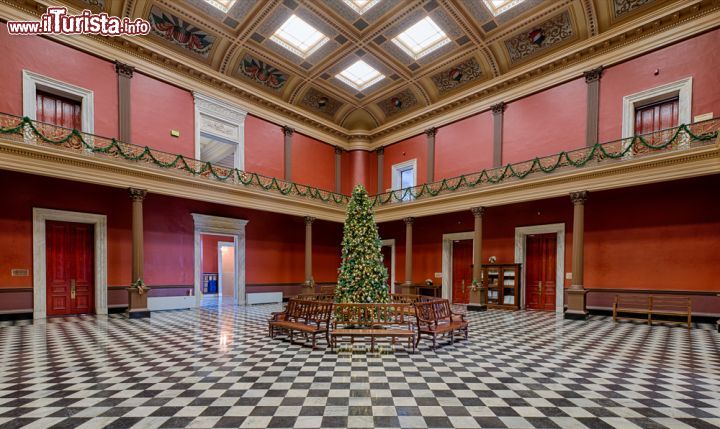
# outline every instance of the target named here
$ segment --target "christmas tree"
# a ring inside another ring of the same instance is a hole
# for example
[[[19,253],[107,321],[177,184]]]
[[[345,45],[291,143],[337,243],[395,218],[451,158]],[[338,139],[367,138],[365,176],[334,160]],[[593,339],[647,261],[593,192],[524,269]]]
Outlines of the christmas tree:
[[[387,280],[388,276],[387,270],[382,262],[381,245],[377,227],[372,211],[372,204],[365,189],[362,185],[358,185],[353,191],[348,207],[347,216],[344,226],[344,234],[342,244],[342,261],[339,271],[338,283],[335,294],[336,302],[365,303],[385,303],[389,301],[389,297]]]

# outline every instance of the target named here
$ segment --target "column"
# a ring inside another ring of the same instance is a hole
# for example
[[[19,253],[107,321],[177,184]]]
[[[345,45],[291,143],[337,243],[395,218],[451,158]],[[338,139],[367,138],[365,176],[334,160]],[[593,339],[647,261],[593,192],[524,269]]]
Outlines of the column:
[[[115,61],[115,70],[118,76],[118,139],[123,142],[130,142],[131,138],[130,134],[131,132],[130,115],[131,99],[131,79],[134,71],[134,67]]]
[[[384,182],[384,148],[382,147],[377,150],[377,193],[380,194],[385,192]]]
[[[590,147],[598,143],[599,102],[599,85],[603,69],[602,65],[592,70],[583,73],[587,86],[587,110],[586,133],[586,146]]]
[[[570,194],[570,198],[574,206],[573,221],[572,244],[572,284],[567,291],[567,309],[565,313],[565,318],[574,319],[583,319],[587,316],[586,305],[586,295],[587,291],[584,286],[584,208],[588,195],[588,191],[579,191]]]
[[[493,167],[500,167],[502,164],[502,154],[503,132],[503,118],[506,105],[503,101],[492,106],[491,107],[493,115]]]
[[[129,193],[132,200],[132,284],[128,291],[128,314],[130,318],[134,318],[149,317],[150,315],[147,304],[147,294],[150,290],[140,283],[144,278],[144,241],[143,218],[143,202],[148,192],[144,189],[130,188]]]
[[[412,259],[412,240],[413,224],[415,220],[413,217],[408,217],[403,219],[406,225],[405,255],[405,277],[403,285],[403,293],[409,294],[413,294],[416,292],[413,286],[412,275],[413,266]]]
[[[427,138],[427,157],[428,161],[427,168],[427,178],[426,182],[429,183],[433,182],[435,180],[434,175],[435,153],[435,137],[437,132],[437,128],[433,127],[425,131]]]
[[[335,147],[335,192],[340,194],[342,185],[341,180],[342,175],[341,174],[342,148],[338,147]]]
[[[284,140],[284,180],[288,181],[292,181],[292,159],[291,155],[292,137],[294,129],[288,126],[283,126]]]
[[[305,265],[304,263],[305,271],[305,281],[304,286],[308,288],[313,288],[314,293],[314,281],[312,273],[312,223],[314,222],[315,218],[307,216],[304,217],[305,225]]]
[[[479,284],[479,288],[477,292],[471,292],[470,303],[473,304],[474,310],[486,310],[487,308],[486,292],[483,286],[481,277],[482,267],[482,218],[485,211],[484,207],[476,207],[471,209],[474,219],[473,253],[473,260],[472,279]]]

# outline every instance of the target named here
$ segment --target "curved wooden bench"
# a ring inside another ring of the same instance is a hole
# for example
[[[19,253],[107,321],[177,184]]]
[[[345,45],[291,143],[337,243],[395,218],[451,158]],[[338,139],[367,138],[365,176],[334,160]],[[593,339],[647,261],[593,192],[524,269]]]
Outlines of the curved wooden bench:
[[[441,299],[432,301],[420,302],[416,302],[415,305],[418,336],[417,334],[416,348],[419,344],[422,334],[425,334],[432,337],[433,342],[432,349],[436,349],[438,335],[449,335],[451,343],[454,343],[454,337],[456,332],[462,333],[467,340],[469,323],[465,320],[464,315],[453,312],[447,299]]]
[[[412,324],[406,317],[409,308],[409,304],[381,303],[358,304],[354,303],[340,303],[334,305],[334,315],[333,328],[330,334],[331,338],[331,349],[335,350],[339,339],[347,339],[353,344],[357,339],[368,338],[372,347],[369,351],[373,352],[378,339],[386,338],[393,345],[398,338],[407,340],[408,347],[415,351],[415,335]]]

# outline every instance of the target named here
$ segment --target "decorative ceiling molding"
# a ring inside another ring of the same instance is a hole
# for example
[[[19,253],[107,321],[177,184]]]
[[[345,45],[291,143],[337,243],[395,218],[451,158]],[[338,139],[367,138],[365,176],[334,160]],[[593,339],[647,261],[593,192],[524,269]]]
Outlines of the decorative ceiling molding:
[[[239,23],[234,28],[209,15],[199,13],[190,0],[187,6],[166,0],[107,0],[105,8],[134,17],[146,16],[153,7],[182,13],[179,17],[216,39],[206,60],[181,46],[171,46],[159,37],[108,38],[92,36],[47,36],[52,39],[112,61],[118,60],[134,66],[139,71],[193,91],[200,91],[234,103],[262,118],[283,125],[289,125],[303,133],[341,148],[372,150],[422,132],[430,122],[436,127],[487,109],[498,101],[509,101],[581,76],[583,70],[601,65],[608,66],[720,26],[720,4],[713,0],[616,0],[598,3],[594,0],[567,0],[548,2],[529,0],[491,20],[495,26],[491,31],[477,26],[461,0],[428,0],[383,7],[384,0],[369,9],[377,15],[366,21],[354,12],[341,12],[322,3],[273,0],[254,7],[252,16],[231,17]],[[308,14],[323,15],[324,27],[336,35],[333,39],[340,47],[316,62],[293,62],[273,51],[263,49],[264,44],[252,38],[278,8],[291,9],[288,5],[305,10]],[[452,37],[465,34],[451,42],[458,48],[425,64],[420,61],[409,65],[392,57],[384,47],[400,21],[421,11],[425,14],[439,14],[457,23]],[[536,49],[513,64],[508,54],[500,55],[507,39],[516,36],[528,37],[535,27],[563,12],[567,11],[575,26],[573,40],[566,39],[546,49]],[[352,55],[374,62],[386,75],[385,81],[367,94],[353,93],[345,84],[333,83],[335,68]],[[44,13],[46,6],[38,0],[0,0],[0,17],[7,19],[27,19]],[[407,89],[414,93],[419,102],[415,107],[387,115],[381,115],[378,105]],[[344,105],[337,115],[330,116],[301,101],[310,88]],[[462,85],[440,84],[442,72],[458,77],[453,68],[471,58],[478,64],[460,72]],[[242,73],[242,62],[248,56],[258,61],[250,73]],[[83,0],[65,0],[70,8],[79,8]],[[358,127],[356,119],[365,124],[375,122],[376,128]],[[468,70],[479,77],[465,83]],[[361,29],[356,25],[361,18],[368,24]],[[271,79],[276,88],[265,86]],[[461,38],[469,40],[460,45]]]

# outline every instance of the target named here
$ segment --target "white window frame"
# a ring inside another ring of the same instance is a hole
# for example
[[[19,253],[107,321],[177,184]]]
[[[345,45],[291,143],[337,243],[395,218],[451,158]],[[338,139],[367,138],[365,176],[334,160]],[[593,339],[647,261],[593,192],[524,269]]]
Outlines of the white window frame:
[[[237,147],[235,151],[234,168],[244,170],[244,142],[245,138],[244,125],[247,114],[247,112],[239,107],[212,97],[200,93],[194,92],[195,116],[195,158],[201,160],[201,134],[203,133],[215,136],[223,140],[235,143]]]
[[[687,124],[691,123],[692,113],[692,76],[687,78],[665,84],[629,95],[623,96],[622,138],[630,138],[634,136],[635,132],[635,122],[636,108],[669,98],[678,97],[678,124]]]
[[[401,189],[401,177],[400,172],[410,169],[414,170],[413,180],[413,187],[417,185],[417,158],[392,165],[392,189],[397,190]]]
[[[37,107],[36,103],[37,91],[39,90],[81,102],[81,132],[94,134],[94,95],[93,91],[52,78],[27,70],[22,70],[23,100],[23,115],[33,120],[37,120]]]

